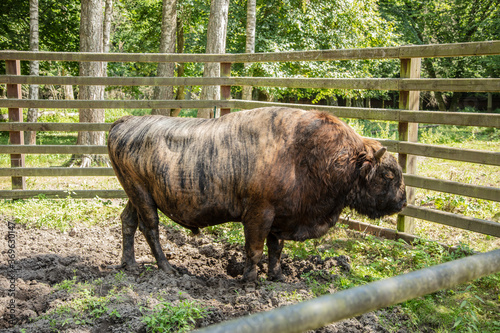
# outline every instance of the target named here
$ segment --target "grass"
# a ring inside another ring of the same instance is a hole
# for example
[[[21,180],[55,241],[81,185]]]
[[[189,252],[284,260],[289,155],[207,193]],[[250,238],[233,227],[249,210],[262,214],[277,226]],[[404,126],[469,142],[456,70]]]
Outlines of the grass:
[[[186,332],[194,329],[197,319],[203,318],[207,311],[206,309],[200,306],[193,301],[185,300],[176,305],[163,301],[156,305],[151,313],[143,316],[142,320],[151,332]]]
[[[108,292],[104,295],[100,295],[100,289],[103,282],[101,278],[90,282],[77,282],[76,275],[70,280],[65,280],[54,286],[54,292],[62,292],[66,294],[66,300],[60,303],[45,315],[37,318],[38,321],[45,318],[49,319],[51,328],[56,331],[74,326],[91,325],[105,314],[112,318],[121,318],[121,315],[115,305],[121,302],[121,296],[128,291],[128,288],[121,288],[115,286]]]
[[[341,290],[394,276],[459,258],[469,254],[472,250],[485,251],[500,248],[500,239],[424,221],[417,220],[415,233],[424,239],[431,239],[435,241],[422,241],[410,246],[402,241],[384,240],[352,232],[341,226],[321,239],[302,242],[286,242],[284,254],[306,260],[311,254],[323,257],[343,255],[350,256],[352,267],[350,272],[330,272],[335,278],[330,281],[312,271],[302,277],[315,297],[324,294],[332,289]],[[420,329],[437,332],[500,332],[500,274],[495,274],[463,285],[402,303],[400,307],[409,319],[395,327],[387,327],[387,331],[394,332],[404,327],[409,331]],[[79,225],[89,226],[119,223],[119,216],[124,207],[125,200],[106,200],[98,198],[87,200],[69,198],[57,200],[41,197],[28,200],[6,201],[1,202],[0,214],[14,216],[17,222],[33,228],[53,228],[63,231]],[[111,294],[101,296],[96,293],[95,286],[79,283],[74,280],[67,280],[58,285],[59,292],[68,292],[69,301],[58,308],[59,317],[54,322],[55,328],[62,329],[66,325],[80,323],[90,323],[104,313],[111,314],[110,300],[114,300],[121,291],[117,289]],[[419,142],[469,149],[500,151],[500,130],[472,127],[441,126],[420,129]],[[500,187],[500,173],[498,167],[436,159],[418,158],[418,174],[465,183]],[[417,204],[431,208],[500,222],[500,203],[419,189],[416,193]],[[143,320],[151,331],[163,332],[188,330],[196,319],[204,315],[203,306],[185,301],[178,304],[163,302],[153,309],[144,309]],[[108,189],[120,188],[114,177],[30,178],[26,179],[29,189],[64,189],[68,191],[91,188]],[[395,139],[395,123],[383,122],[353,121],[348,123],[363,135]],[[238,223],[229,223],[223,225],[206,228],[205,232],[213,234],[217,241],[244,244],[242,225]],[[40,167],[60,166],[67,161],[68,155],[29,155],[26,159],[27,166]],[[76,142],[76,133],[64,133],[40,132],[38,136],[38,144],[72,144]],[[395,229],[395,216],[369,222],[385,227]],[[107,110],[106,121],[113,121],[125,114],[123,110]],[[450,253],[436,242],[460,246],[460,251]],[[65,115],[39,121],[78,121],[73,116],[66,119]],[[0,180],[0,189],[10,189],[10,179],[3,176]],[[0,155],[0,167],[8,167],[10,163],[7,155]],[[178,226],[162,214],[161,223]],[[0,144],[6,144],[8,139],[5,133],[0,133]],[[125,276],[115,276],[115,282],[119,285]],[[134,114],[143,115],[146,110],[135,110]],[[359,216],[353,216],[360,220],[367,220]],[[296,297],[291,292],[290,299]]]

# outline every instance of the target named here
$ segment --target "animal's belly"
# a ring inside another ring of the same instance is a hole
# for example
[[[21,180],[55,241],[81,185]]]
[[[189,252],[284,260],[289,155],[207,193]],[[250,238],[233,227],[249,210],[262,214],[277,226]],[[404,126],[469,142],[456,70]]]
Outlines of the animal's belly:
[[[303,241],[310,239],[319,238],[325,235],[336,223],[338,219],[338,216],[334,217],[330,217],[320,220],[296,219],[291,219],[288,221],[278,221],[272,226],[271,232],[277,237],[284,240]]]

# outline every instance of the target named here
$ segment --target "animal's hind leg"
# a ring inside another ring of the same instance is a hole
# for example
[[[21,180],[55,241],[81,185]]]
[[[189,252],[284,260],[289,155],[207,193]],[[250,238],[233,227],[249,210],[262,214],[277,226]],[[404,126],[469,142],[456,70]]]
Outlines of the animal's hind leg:
[[[134,244],[134,236],[137,229],[138,223],[138,217],[137,212],[133,206],[129,200],[124,210],[121,215],[122,227],[122,256],[121,261],[122,267],[129,269],[133,269],[137,268],[137,264],[135,259]]]
[[[159,220],[156,203],[148,192],[140,188],[135,188],[136,194],[133,199],[135,207],[138,213],[139,221],[139,227],[146,239],[157,262],[158,267],[168,273],[175,273],[175,271],[166,258],[161,247],[159,239]]]
[[[283,248],[284,244],[284,240],[278,238],[274,235],[270,233],[267,238],[267,243],[269,258],[268,275],[268,279],[274,281],[283,281],[283,276],[281,268],[281,255]]]

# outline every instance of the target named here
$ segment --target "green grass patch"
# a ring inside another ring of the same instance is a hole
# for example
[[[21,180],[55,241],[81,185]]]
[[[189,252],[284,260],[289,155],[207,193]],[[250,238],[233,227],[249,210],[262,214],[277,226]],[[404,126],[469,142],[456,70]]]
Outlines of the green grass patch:
[[[19,200],[2,200],[0,213],[5,216],[12,216],[17,223],[25,225],[28,228],[47,228],[56,229],[63,232],[76,226],[109,225],[113,223],[119,223],[119,217],[124,207],[124,201],[113,201],[99,198],[91,199],[74,199],[70,197],[63,199],[46,199],[41,196],[37,199]]]
[[[207,312],[207,310],[196,303],[196,302],[185,300],[176,305],[163,301],[156,305],[151,313],[143,315],[142,320],[151,332],[186,332],[194,329],[197,319],[201,319]],[[146,311],[143,307],[141,311]]]

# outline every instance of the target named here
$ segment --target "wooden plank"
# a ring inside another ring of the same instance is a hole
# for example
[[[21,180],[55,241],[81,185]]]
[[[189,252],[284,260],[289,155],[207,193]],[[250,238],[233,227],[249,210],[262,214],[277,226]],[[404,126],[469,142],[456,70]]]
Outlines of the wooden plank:
[[[405,185],[419,188],[442,192],[450,193],[460,195],[476,198],[500,202],[500,188],[467,184],[451,181],[432,178],[414,175],[404,174]]]
[[[494,152],[466,149],[446,147],[424,144],[400,142],[398,152],[401,153],[409,153],[420,156],[424,156],[436,158],[454,160],[475,163],[500,166],[500,152]]]
[[[318,61],[338,60],[375,59],[412,58],[492,55],[500,54],[500,41],[488,41],[484,42],[420,45],[395,47],[325,50],[307,51],[297,51],[268,53],[212,54],[179,54],[173,53],[169,54],[153,53],[104,53],[52,52],[11,51],[5,50],[0,51],[0,60],[16,59],[23,60],[64,61],[94,61],[117,62],[176,62],[180,63],[195,62],[228,62],[232,63],[271,62]]]
[[[443,124],[465,126],[472,126],[493,127],[500,128],[500,114],[490,113],[481,114],[477,113],[451,112],[421,111],[416,111],[393,109],[361,108],[316,105],[253,101],[234,100],[234,108],[247,109],[274,106],[298,108],[308,110],[320,110],[328,112],[339,117],[390,121],[413,122],[431,124]]]
[[[43,195],[44,198],[48,198],[59,199],[70,197],[74,198],[89,199],[95,198],[97,197],[105,199],[118,198],[128,198],[123,190],[18,190],[16,191],[0,190],[0,199],[23,199],[36,198],[40,195]]]
[[[140,109],[163,108],[202,108],[206,107],[211,108],[215,106],[220,107],[233,107],[234,101],[208,100],[26,100],[0,99],[0,107],[9,107],[13,106],[26,108],[27,107],[36,106],[37,108],[68,109],[100,108],[105,109]]]
[[[455,148],[432,145],[417,143],[401,142],[396,140],[380,139],[374,138],[387,147],[389,151],[397,153],[410,153],[414,155],[436,158],[454,160],[473,163],[493,165],[500,166],[500,152],[495,152],[467,149]]]
[[[399,58],[411,58],[446,57],[467,56],[490,55],[500,54],[500,41],[495,41],[478,42],[460,43],[437,44],[425,45],[416,45],[400,47],[400,51]]]
[[[405,90],[436,91],[472,92],[500,92],[500,79],[494,78],[463,78],[461,79],[404,79],[399,81],[399,90]]]
[[[108,154],[107,146],[103,145],[102,146],[84,145],[25,145],[21,146],[9,145],[0,145],[0,154]]]
[[[400,73],[401,78],[420,78],[421,66],[421,58],[413,58],[411,59],[401,59],[400,64],[401,68]],[[416,91],[402,90],[399,95],[399,109],[407,109],[413,111],[417,111],[419,108],[419,98],[420,92]],[[418,123],[413,123],[400,121],[398,124],[399,141],[418,142]],[[400,153],[398,155],[398,161],[404,173],[412,174],[416,174],[417,170],[417,161],[416,156],[408,154]],[[413,219],[404,215],[398,214],[397,219],[397,230],[401,232],[410,233],[410,234],[414,232],[415,224]],[[408,205],[415,203],[415,189],[411,187],[407,186],[406,191]]]
[[[0,131],[76,131],[109,131],[112,124],[110,123],[0,123]]]
[[[339,117],[375,120],[412,122],[431,124],[443,124],[465,126],[476,126],[500,128],[500,114],[492,113],[439,112],[433,111],[413,111],[393,109],[359,108],[302,104],[235,100],[221,101],[177,101],[173,100],[151,101],[124,100],[86,101],[38,100],[0,99],[0,107],[44,108],[55,109],[68,108],[77,109],[85,107],[113,109],[118,108],[141,108],[145,109],[154,106],[165,105],[183,108],[190,108],[213,107],[247,109],[273,106],[299,108],[307,110],[319,110],[328,112]],[[66,131],[91,130],[94,125],[82,125],[75,123],[68,125],[68,129],[64,129],[65,125],[61,125],[50,123],[45,123],[46,125],[30,124],[8,127],[7,123],[0,123],[0,131],[5,131],[18,129],[43,131],[44,130]],[[107,131],[111,124],[96,125],[96,131]],[[47,126],[45,130],[39,126]]]
[[[248,85],[266,87],[304,88],[325,89],[356,89],[371,90],[446,91],[469,92],[500,92],[500,79],[496,78],[435,79],[415,79],[361,78],[282,78],[256,77],[100,77],[76,76],[72,77],[66,76],[28,76],[0,75],[0,83],[12,84],[85,85],[130,86],[204,86],[208,85],[239,86]]]
[[[0,168],[0,177],[24,176],[35,177],[59,177],[76,176],[80,177],[91,176],[116,176],[112,168],[98,167],[100,168],[79,168],[53,167],[48,168]]]
[[[367,119],[372,120],[376,120],[399,121],[399,110],[398,110],[367,108],[345,107],[304,104],[281,103],[277,102],[247,101],[243,100],[232,100],[234,108],[243,109],[249,109],[263,107],[285,107],[296,108],[306,110],[316,110],[328,112],[338,117],[347,118]],[[1,106],[1,99],[0,104]]]
[[[39,84],[62,85],[95,85],[128,86],[200,86],[214,85],[235,86],[247,85],[296,88],[339,89],[357,89],[398,90],[401,83],[399,79],[381,79],[373,78],[351,79],[325,78],[281,78],[259,77],[89,77],[77,76],[73,77],[65,76],[60,77],[56,76],[20,76],[0,75],[0,83],[17,84]]]
[[[364,233],[368,233],[375,236],[393,240],[402,239],[406,241],[407,243],[412,244],[416,240],[421,238],[417,236],[398,231],[394,229],[385,228],[373,225],[372,224],[344,218],[339,218],[339,223],[346,224],[349,229]]]
[[[413,122],[429,124],[442,124],[449,125],[468,126],[491,127],[500,128],[500,114],[490,113],[477,113],[455,112],[422,111],[411,111],[399,110],[399,117],[400,121]]]
[[[18,60],[7,60],[5,63],[6,69],[6,73],[15,76],[21,76],[20,61]],[[21,84],[7,84],[7,97],[11,99],[22,99]],[[16,107],[8,108],[9,122],[23,122],[23,112],[22,108]],[[24,145],[24,133],[21,131],[10,131],[9,136],[9,143],[12,145]],[[25,158],[24,154],[14,153],[10,155],[11,167],[25,167]],[[25,177],[12,177],[11,181],[13,190],[22,190],[26,188]]]
[[[402,212],[404,215],[437,223],[463,229],[489,235],[497,237],[500,237],[500,223],[465,216],[431,209],[416,206],[412,205],[408,205]]]

